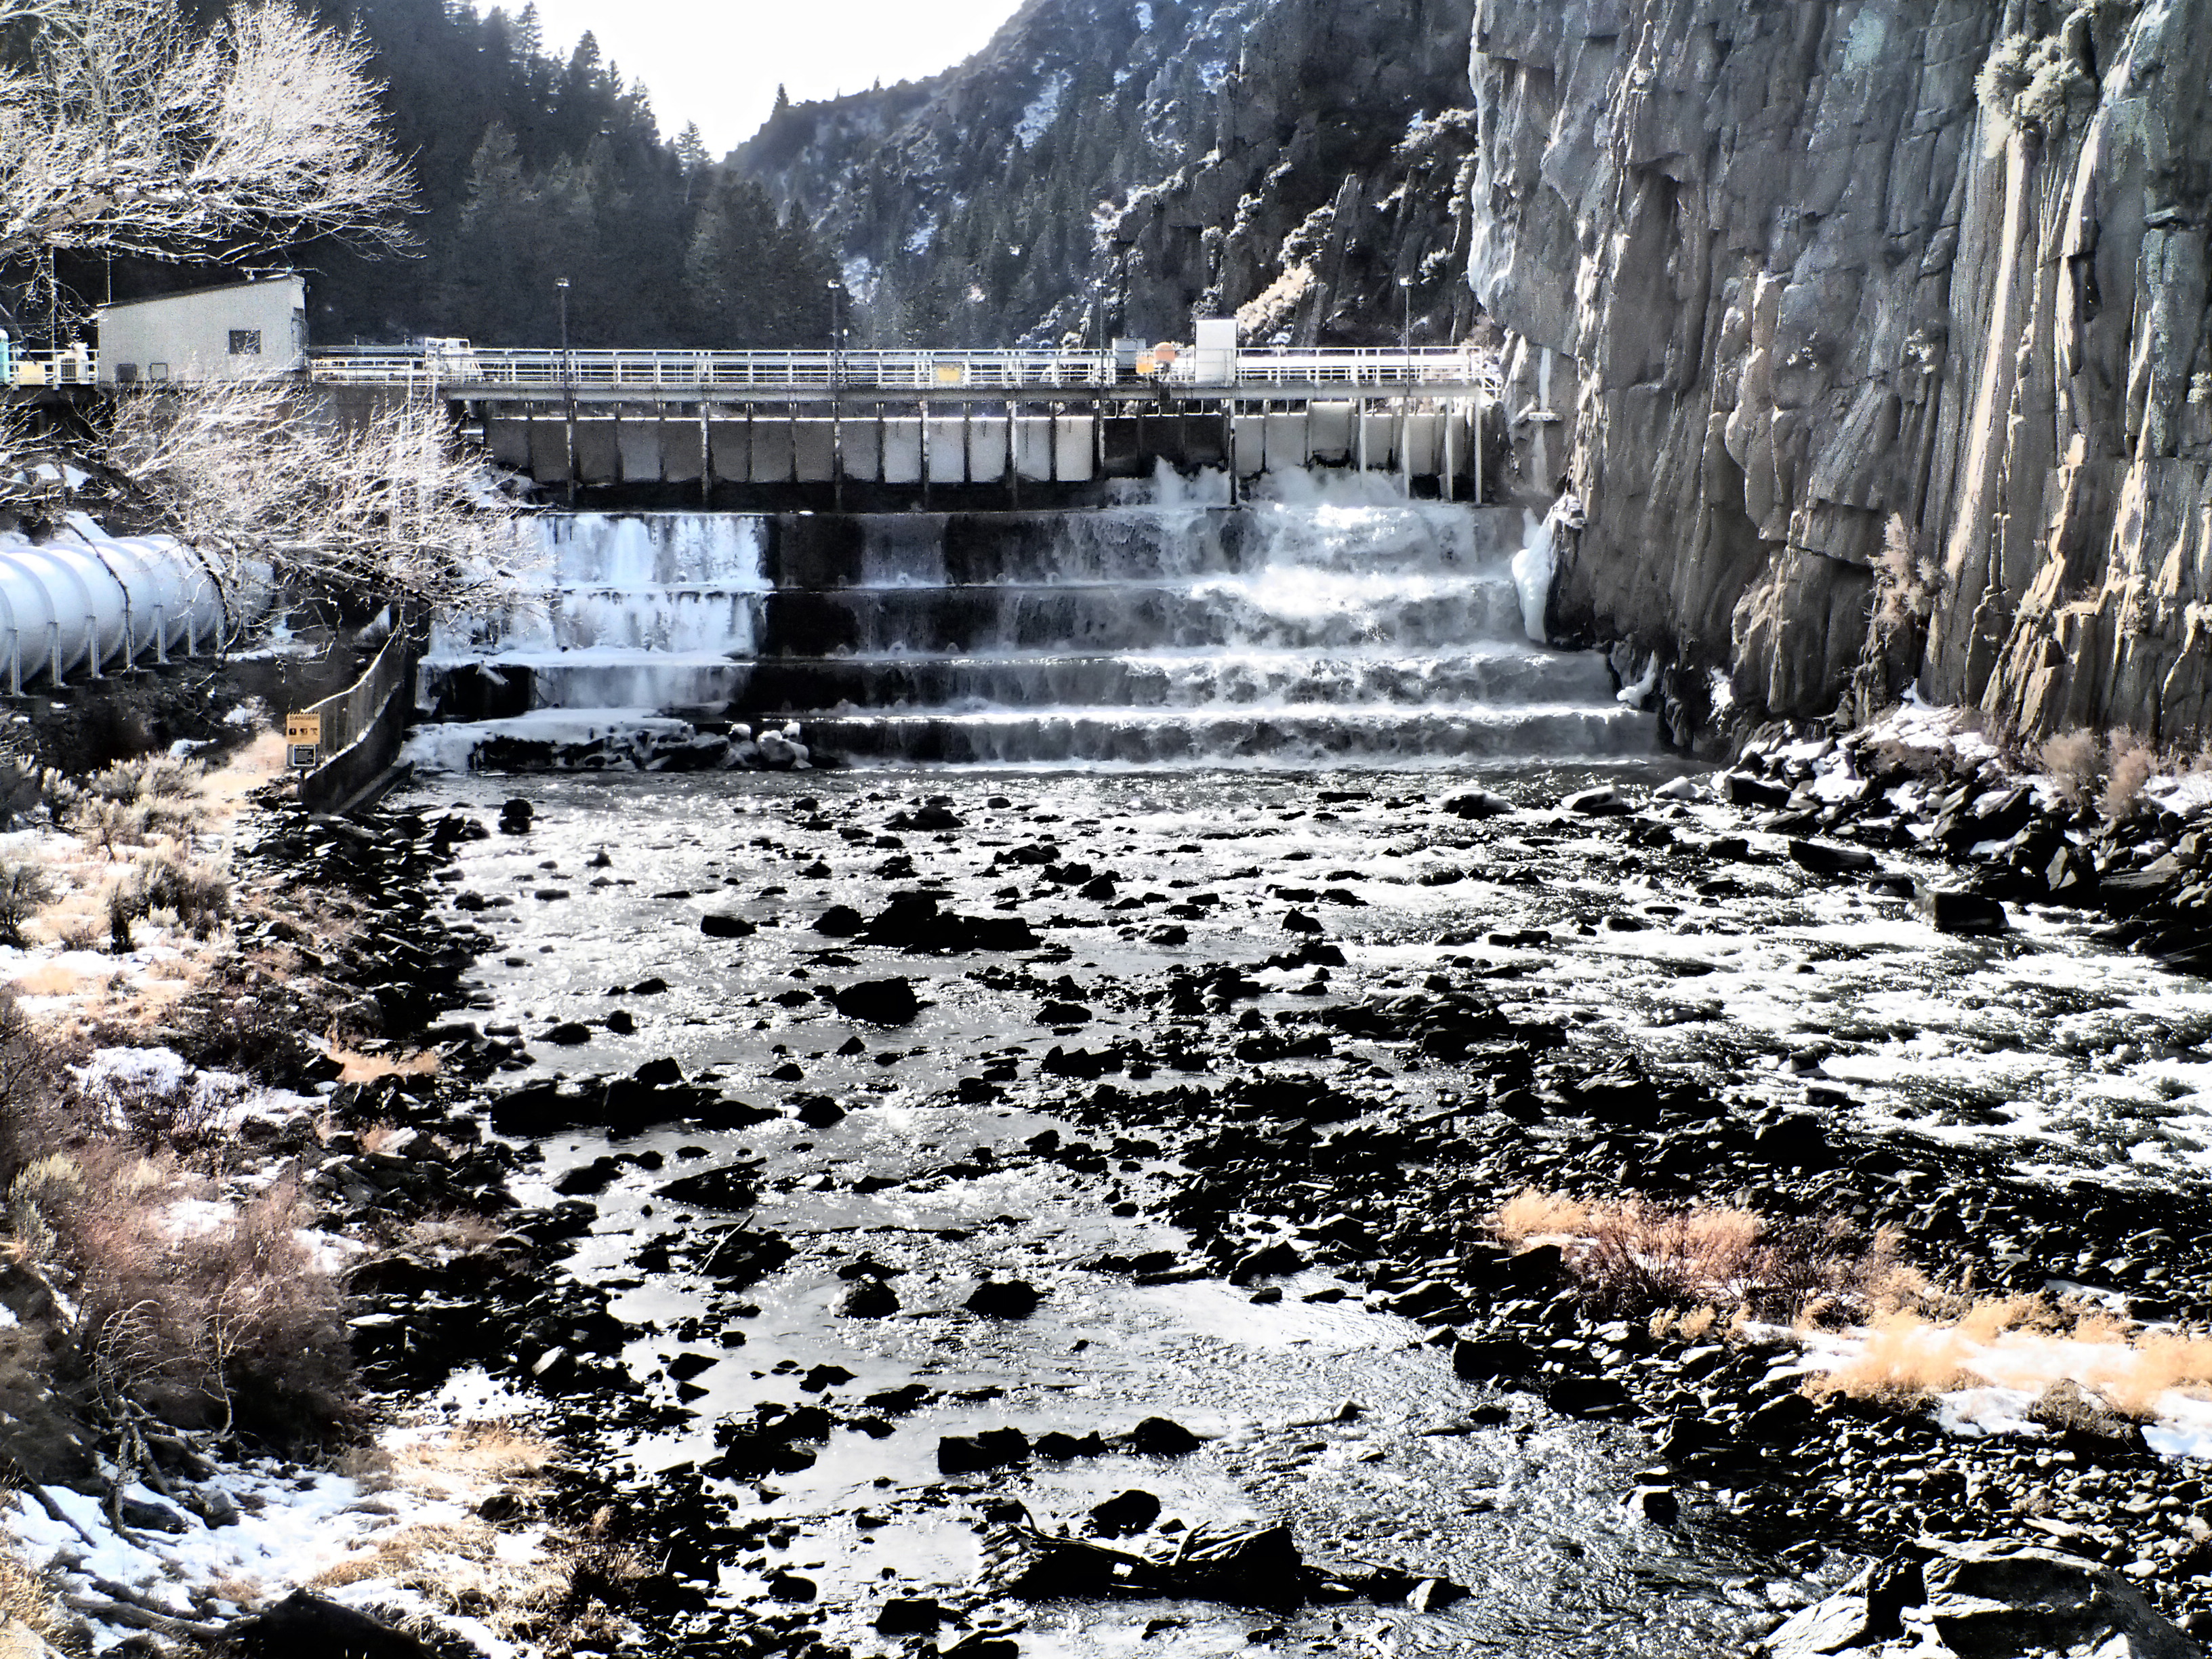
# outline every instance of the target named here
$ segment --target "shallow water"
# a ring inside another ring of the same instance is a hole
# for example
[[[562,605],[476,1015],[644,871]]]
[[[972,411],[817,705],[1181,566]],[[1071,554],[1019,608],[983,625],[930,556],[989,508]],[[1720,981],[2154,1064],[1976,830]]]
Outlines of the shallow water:
[[[1194,1525],[1267,1515],[1291,1521],[1308,1554],[1381,1560],[1455,1579],[1474,1593],[1441,1615],[1349,1604],[1283,1619],[1187,1603],[1036,1610],[1025,1653],[1128,1651],[1149,1619],[1175,1620],[1142,1652],[1237,1650],[1261,1626],[1331,1651],[1693,1655],[1745,1641],[1803,1589],[1735,1542],[1724,1497],[1694,1501],[1672,1529],[1631,1518],[1620,1503],[1650,1449],[1634,1430],[1563,1419],[1522,1395],[1502,1425],[1466,1421],[1493,1393],[1461,1382],[1419,1326],[1324,1297],[1340,1282],[1304,1273],[1268,1307],[1215,1280],[1146,1285],[1083,1263],[1176,1244],[1146,1212],[1156,1167],[1130,1146],[1097,1178],[1044,1164],[979,1171],[974,1148],[1006,1154],[1043,1129],[1100,1140],[1053,1113],[1067,1085],[1030,1064],[1054,1042],[1097,1046],[1147,1021],[1138,994],[1170,963],[1259,963],[1284,948],[1286,910],[1317,915],[1348,959],[1327,984],[1330,1001],[1413,985],[1446,960],[1488,969],[1509,1008],[1568,1023],[1577,1044],[1632,1043],[1662,1062],[1696,1066],[1745,1102],[1804,1100],[1790,1055],[1822,1051],[1811,1080],[1884,1132],[2012,1145],[2021,1166],[2137,1182],[2200,1180],[2212,1131],[2207,988],[2096,947],[2078,920],[2033,912],[1995,941],[1939,938],[1896,902],[1808,881],[1765,837],[1761,861],[1707,867],[1736,890],[1715,894],[1576,822],[1535,809],[1477,825],[1442,814],[1436,775],[1328,779],[1196,772],[1113,775],[1037,772],[435,779],[416,799],[485,815],[518,793],[538,809],[532,833],[464,846],[461,884],[514,902],[479,916],[506,947],[483,963],[483,1020],[520,1025],[544,1074],[623,1073],[663,1054],[763,1107],[823,1093],[849,1114],[824,1130],[783,1116],[733,1134],[666,1128],[615,1146],[662,1167],[622,1170],[574,1267],[621,1291],[616,1310],[637,1327],[629,1357],[656,1397],[677,1398],[660,1367],[683,1352],[707,1355],[690,1430],[626,1449],[646,1470],[711,1455],[715,1421],[763,1401],[798,1404],[811,1367],[842,1366],[831,1405],[919,1380],[944,1395],[879,1438],[842,1430],[811,1470],[725,1491],[743,1516],[787,1518],[786,1546],[724,1565],[724,1588],[745,1595],[785,1568],[820,1583],[834,1638],[881,1651],[866,1619],[890,1583],[964,1585],[980,1561],[965,1513],[928,1498],[939,1436],[1000,1426],[1116,1433],[1157,1413],[1215,1438],[1190,1459],[1094,1458],[982,1477],[1050,1527],[1128,1486],[1146,1488]],[[1022,914],[1047,943],[1034,974],[1069,976],[1094,1018],[1078,1033],[1042,1025],[1038,990],[1004,983],[1009,957],[918,957],[823,939],[811,924],[832,902],[868,912],[920,885],[966,914]],[[743,1292],[631,1264],[653,1237],[728,1216],[672,1205],[655,1187],[745,1157],[762,1161],[757,1224],[801,1246],[791,1264]],[[927,1007],[909,1028],[854,1027],[820,1001],[775,997],[894,973],[913,975]],[[1452,1093],[1449,1066],[1376,1081],[1387,1059],[1341,1042],[1334,1059],[1288,1064],[1351,1073],[1417,1113]],[[1116,879],[1116,896],[1096,902],[993,857],[1042,840]],[[864,1253],[888,1269],[903,1310],[881,1321],[836,1316],[839,1267]],[[959,1305],[986,1273],[1019,1273],[1047,1294],[1026,1322],[982,1320]],[[555,1021],[600,1019],[620,1007],[638,1028],[562,1050],[534,1041]],[[1264,1019],[1297,1022],[1310,973],[1262,969]],[[551,1139],[532,1201],[608,1143],[580,1133]],[[946,797],[965,828],[932,835],[884,828],[927,794]],[[995,1104],[957,1104],[956,1079],[1021,1062]],[[1535,769],[1505,787],[1545,808],[1584,775]],[[702,937],[709,909],[757,924],[742,940]],[[1541,927],[1545,945],[1497,946],[1485,934]],[[670,988],[648,998],[608,993],[651,975]],[[1188,940],[1152,940],[1172,919]]]

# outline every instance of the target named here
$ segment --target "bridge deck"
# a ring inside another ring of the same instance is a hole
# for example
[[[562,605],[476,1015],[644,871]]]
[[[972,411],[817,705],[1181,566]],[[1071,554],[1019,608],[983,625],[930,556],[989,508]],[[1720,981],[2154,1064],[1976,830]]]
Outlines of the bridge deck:
[[[768,352],[436,349],[412,352],[319,353],[311,360],[310,376],[320,384],[403,386],[463,401],[805,402],[809,403],[1057,401],[1103,403],[1247,399],[1287,402],[1412,396],[1445,399],[1494,394],[1497,378],[1485,358],[1455,347],[1406,351],[1268,349],[1207,358],[1188,352],[1170,362],[1133,367],[1109,353],[1076,351],[949,350]]]

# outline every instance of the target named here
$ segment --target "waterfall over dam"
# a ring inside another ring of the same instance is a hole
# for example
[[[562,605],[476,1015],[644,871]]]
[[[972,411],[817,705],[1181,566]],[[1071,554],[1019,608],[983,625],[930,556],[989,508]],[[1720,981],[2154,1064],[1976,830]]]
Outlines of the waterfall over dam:
[[[539,521],[547,556],[527,599],[501,615],[445,620],[425,664],[426,691],[447,715],[552,729],[554,710],[799,726],[810,745],[857,763],[1336,765],[1638,757],[1654,748],[1650,719],[1620,703],[1604,658],[1530,641],[1512,563],[1532,529],[1521,511],[1395,500],[1345,504],[1315,491],[1316,499],[996,514],[548,515]]]

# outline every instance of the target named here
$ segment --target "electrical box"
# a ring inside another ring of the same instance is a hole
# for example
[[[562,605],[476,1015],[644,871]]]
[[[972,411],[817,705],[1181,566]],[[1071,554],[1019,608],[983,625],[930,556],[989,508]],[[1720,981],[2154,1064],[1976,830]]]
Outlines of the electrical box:
[[[291,769],[313,770],[320,763],[321,716],[315,713],[295,713],[287,716],[286,738],[288,750],[288,765]]]
[[[1237,355],[1237,323],[1234,319],[1198,319],[1194,324],[1194,380],[1203,385],[1226,385],[1235,380]]]

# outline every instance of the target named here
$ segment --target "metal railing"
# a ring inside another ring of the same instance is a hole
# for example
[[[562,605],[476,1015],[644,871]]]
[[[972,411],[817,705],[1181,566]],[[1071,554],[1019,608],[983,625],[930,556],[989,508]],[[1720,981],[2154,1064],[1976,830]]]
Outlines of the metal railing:
[[[319,746],[325,762],[346,751],[373,726],[391,696],[412,673],[413,657],[406,620],[403,616],[373,662],[349,687],[300,712],[320,717]]]
[[[1078,392],[1151,384],[1191,391],[1291,386],[1478,388],[1488,382],[1488,364],[1469,349],[1307,349],[1268,348],[1220,355],[1192,352],[1134,368],[1112,353],[1023,350],[666,351],[475,349],[465,356],[401,351],[318,356],[310,360],[310,378],[321,383],[393,385],[495,396],[503,389],[532,395],[576,392]]]

